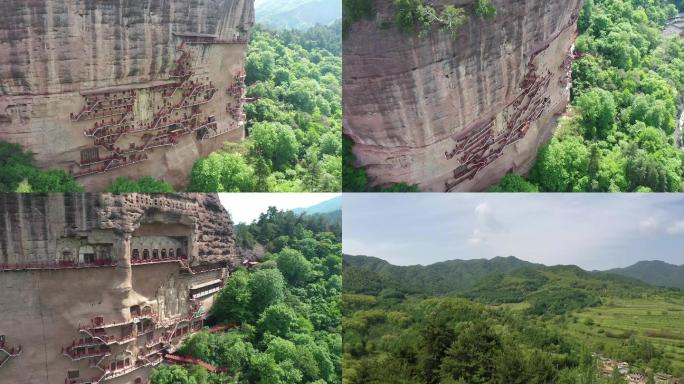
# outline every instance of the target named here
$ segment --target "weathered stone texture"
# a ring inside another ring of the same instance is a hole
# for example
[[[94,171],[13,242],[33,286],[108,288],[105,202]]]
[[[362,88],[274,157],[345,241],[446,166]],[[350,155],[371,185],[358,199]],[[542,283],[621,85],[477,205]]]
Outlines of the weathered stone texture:
[[[153,98],[146,88],[172,83],[170,76],[176,68],[180,43],[188,39],[179,34],[209,34],[223,41],[246,36],[254,22],[253,0],[0,0],[0,140],[18,143],[34,153],[38,164],[43,167],[59,167],[77,174],[82,150],[94,147],[93,138],[83,134],[93,127],[93,120],[72,121],[70,115],[79,113],[85,105],[84,94],[110,91],[114,87],[137,90],[134,109],[128,117],[137,124],[151,124],[153,115],[163,101]],[[235,114],[228,113],[227,105],[235,101],[226,91],[244,68],[245,44],[203,44],[185,47],[192,55],[193,81],[210,81],[218,90],[208,104],[202,106],[202,116],[214,116],[221,135],[201,141],[191,135],[180,137],[174,145],[148,150],[146,161],[96,174],[85,175],[79,180],[91,191],[101,191],[118,176],[139,177],[149,175],[164,179],[179,187],[185,184],[194,160],[220,147],[224,141],[238,141],[244,139],[244,128]],[[104,158],[110,154],[103,148],[99,155]]]
[[[179,234],[190,237],[189,257],[194,266],[205,263],[226,262],[234,266],[240,262],[233,236],[233,230],[231,218],[214,194],[127,194],[123,195],[76,193],[72,194],[0,194],[0,263],[19,263],[57,261],[64,257],[58,251],[58,239],[87,236],[93,238],[93,233],[112,232],[112,238],[127,234],[136,236],[144,225],[156,226],[164,236],[165,226],[177,224],[187,227],[187,232]],[[146,236],[153,235],[155,228],[139,234]],[[114,260],[124,256],[113,254]]]
[[[21,346],[21,354],[10,359],[0,366],[0,383],[55,384],[88,382],[81,379],[118,384],[146,383],[152,368],[160,364],[163,352],[174,352],[185,336],[201,328],[217,290],[224,284],[232,267],[242,262],[234,241],[232,220],[215,194],[144,195],[72,194],[0,194],[0,333],[14,346]],[[66,380],[70,372],[78,372],[79,379]],[[96,322],[100,316],[106,326]],[[6,357],[0,351],[0,361]]]
[[[555,124],[554,116],[564,111],[569,99],[569,63],[581,0],[492,0],[498,15],[490,20],[474,16],[472,0],[437,0],[432,2],[437,8],[448,3],[464,7],[470,16],[455,38],[436,30],[424,38],[399,32],[391,23],[394,11],[391,0],[375,0],[377,17],[353,24],[344,42],[344,114],[345,131],[356,143],[354,149],[359,165],[365,167],[377,186],[400,182],[416,183],[424,191],[479,191],[497,181],[508,171],[526,172],[532,164],[539,146],[549,139]],[[480,131],[484,135],[472,148],[486,145],[475,157],[468,154],[468,138],[477,138]]]

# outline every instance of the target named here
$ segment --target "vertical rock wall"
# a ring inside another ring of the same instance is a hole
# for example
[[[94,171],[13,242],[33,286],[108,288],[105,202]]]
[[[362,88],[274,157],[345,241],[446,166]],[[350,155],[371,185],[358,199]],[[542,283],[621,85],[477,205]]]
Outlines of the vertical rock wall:
[[[344,129],[354,142],[359,166],[365,167],[376,185],[404,182],[418,185],[423,191],[479,191],[498,181],[507,171],[526,172],[533,163],[539,146],[549,139],[557,116],[564,111],[569,99],[571,50],[576,34],[576,22],[582,0],[492,0],[498,15],[492,19],[483,19],[474,15],[473,0],[438,0],[430,2],[438,8],[449,4],[464,7],[469,17],[455,38],[436,30],[424,38],[399,32],[391,23],[395,10],[391,0],[375,0],[376,18],[354,23],[348,32],[344,45]]]
[[[226,281],[230,269],[241,262],[234,242],[232,220],[215,194],[148,195],[144,194],[111,195],[103,194],[0,194],[0,339],[4,334],[9,349],[21,351],[8,359],[0,346],[0,383],[55,384],[99,383],[130,384],[146,383],[153,366],[161,365],[163,353],[174,351],[186,336],[201,329],[216,292]],[[182,251],[172,254],[169,244],[176,248],[181,237],[187,242]]]
[[[240,262],[233,236],[232,220],[221,204],[216,194],[171,194],[167,195],[129,194],[121,195],[105,194],[74,193],[70,194],[0,194],[0,264],[54,262],[64,258],[63,251],[69,247],[59,245],[66,239],[83,238],[82,244],[118,243],[124,234],[133,235],[143,224],[152,225],[161,231],[179,224],[187,227],[192,244],[189,255],[192,265],[226,262],[234,266]],[[115,261],[121,259],[123,255],[112,251],[111,256]],[[162,237],[169,232],[161,232]],[[148,229],[147,236],[152,235]]]
[[[18,143],[34,153],[39,166],[59,167],[74,173],[89,190],[103,190],[115,177],[153,175],[182,187],[195,160],[222,146],[224,141],[240,141],[244,136],[244,121],[241,90],[230,92],[241,85],[246,47],[245,42],[254,20],[253,0],[41,0],[0,1],[0,140]]]

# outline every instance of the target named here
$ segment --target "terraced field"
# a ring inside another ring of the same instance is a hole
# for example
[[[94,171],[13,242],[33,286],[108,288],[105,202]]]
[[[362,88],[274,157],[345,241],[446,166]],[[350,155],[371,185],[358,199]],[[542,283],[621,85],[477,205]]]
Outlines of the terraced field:
[[[576,314],[578,322],[569,322],[567,330],[579,339],[586,341],[588,345],[596,345],[600,343],[619,345],[632,335],[642,340],[646,339],[665,352],[665,357],[671,361],[675,369],[684,371],[684,297],[672,295],[668,297],[662,296],[653,296],[636,299],[607,299],[605,305],[599,307],[586,309]]]

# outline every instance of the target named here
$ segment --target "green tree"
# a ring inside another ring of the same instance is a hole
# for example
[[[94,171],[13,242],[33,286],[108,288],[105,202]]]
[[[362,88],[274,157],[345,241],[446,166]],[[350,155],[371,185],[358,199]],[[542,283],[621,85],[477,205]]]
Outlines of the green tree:
[[[251,293],[251,309],[252,313],[258,315],[269,306],[282,301],[284,297],[285,281],[280,271],[276,269],[262,269],[252,274],[248,284],[249,289]]]
[[[271,161],[275,169],[282,169],[285,165],[290,164],[296,160],[299,152],[299,144],[294,132],[291,127],[278,123],[260,122],[254,124],[250,132],[250,137],[253,143],[255,151],[264,156]]]
[[[198,384],[195,378],[189,375],[188,371],[184,368],[176,365],[168,366],[162,366],[154,369],[150,377],[152,384]]]
[[[481,17],[486,18],[493,18],[496,14],[496,9],[492,4],[491,0],[477,0],[475,8],[475,14]]]
[[[522,177],[513,173],[509,173],[503,177],[499,183],[493,186],[488,189],[489,192],[540,192],[537,186],[529,182]]]
[[[611,93],[599,88],[595,88],[588,92],[581,95],[577,100],[577,104],[581,111],[583,124],[585,129],[585,133],[588,138],[606,138],[612,128],[617,112],[617,108],[615,102]]]
[[[312,272],[312,268],[311,264],[302,254],[302,253],[294,249],[289,248],[285,248],[276,255],[278,268],[289,283],[296,286],[306,283],[310,277]]]
[[[199,160],[194,164],[191,175],[190,183],[188,187],[188,191],[205,192],[230,192],[253,191],[255,188],[255,179],[254,172],[251,167],[247,164],[244,158],[238,154],[214,152],[207,157]]]
[[[594,5],[594,0],[585,0],[578,20],[578,28],[580,33],[584,33],[588,29],[590,25],[593,13]]]
[[[267,334],[288,339],[293,337],[295,334],[304,333],[312,330],[311,324],[298,316],[292,308],[283,303],[279,303],[270,306],[264,310],[257,324],[257,329],[260,334]]]
[[[489,325],[484,322],[480,322],[462,324],[457,331],[457,336],[453,343],[448,349],[440,367],[440,377],[444,380],[464,380],[469,384],[490,383],[494,375],[496,358],[501,351],[502,345],[500,338]]]
[[[555,138],[548,144],[541,149],[536,163],[530,174],[531,180],[539,184],[544,191],[555,192],[562,192],[583,191],[587,188],[589,180],[587,175],[589,163],[589,151],[580,137],[568,137],[561,141]]]
[[[216,297],[215,304],[211,309],[213,315],[221,322],[228,322],[239,323],[249,318],[251,301],[250,280],[250,275],[244,271],[238,270],[231,275],[225,287],[220,290]]]

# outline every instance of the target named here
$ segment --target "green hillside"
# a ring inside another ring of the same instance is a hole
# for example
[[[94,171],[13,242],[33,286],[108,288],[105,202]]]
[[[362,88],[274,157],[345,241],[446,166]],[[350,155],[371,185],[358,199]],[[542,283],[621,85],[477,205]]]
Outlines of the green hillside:
[[[306,208],[299,208],[293,209],[293,212],[298,214],[301,213],[313,214],[326,213],[342,210],[342,198],[343,197],[339,196]]]
[[[385,261],[374,257],[344,255],[345,266],[355,267],[374,272],[383,281],[385,285],[409,293],[421,293],[439,295],[457,292],[462,292],[472,287],[482,278],[494,272],[503,273],[526,267],[534,266],[534,264],[511,257],[499,257],[489,260],[482,259],[476,260],[454,260],[437,263],[427,266],[418,265],[405,267],[392,265]]]
[[[626,268],[616,269],[606,271],[610,273],[617,274],[634,278],[656,286],[684,288],[684,265],[679,266],[659,261],[643,261]]]
[[[343,278],[344,383],[540,383],[584,384],[625,383],[620,375],[610,378],[601,376],[591,353],[630,363],[632,372],[652,375],[661,372],[684,376],[684,296],[679,289],[654,287],[633,278],[607,273],[589,272],[575,266],[546,266],[530,263],[511,257],[488,260],[451,261],[428,266],[394,266],[380,259],[345,255]],[[462,281],[471,270],[475,274]]]
[[[289,29],[305,29],[313,26],[317,24],[328,25],[342,18],[342,9],[341,0],[256,0],[255,5],[256,19],[258,23],[276,28]]]

